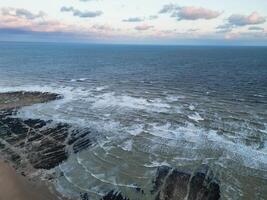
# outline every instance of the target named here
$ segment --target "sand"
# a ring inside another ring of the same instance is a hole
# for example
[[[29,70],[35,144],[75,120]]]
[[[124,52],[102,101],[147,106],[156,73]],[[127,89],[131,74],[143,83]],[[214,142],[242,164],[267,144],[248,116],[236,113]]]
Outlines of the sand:
[[[41,181],[32,181],[28,180],[25,176],[18,174],[13,167],[12,167],[0,157],[0,200],[62,200],[66,198],[61,198],[56,192],[51,192],[55,190],[53,190],[53,186],[48,187],[48,184]],[[56,94],[45,93],[37,92],[14,92],[10,93],[0,93],[0,110],[16,109],[20,108],[24,106],[28,106],[37,103],[42,103],[57,99],[60,97]]]
[[[16,171],[7,163],[1,160],[0,161],[0,200],[57,200],[62,199],[56,195],[57,194],[51,192],[51,190],[49,190],[48,186],[43,183],[32,182],[30,181],[25,177],[16,173]]]

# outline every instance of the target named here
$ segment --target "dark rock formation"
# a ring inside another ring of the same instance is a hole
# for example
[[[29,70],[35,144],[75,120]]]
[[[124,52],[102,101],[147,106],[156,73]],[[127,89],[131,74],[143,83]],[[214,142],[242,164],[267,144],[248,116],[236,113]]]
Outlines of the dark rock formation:
[[[153,182],[154,186],[152,193],[156,195],[156,200],[185,200],[183,199],[192,200],[218,200],[220,197],[220,188],[217,180],[213,176],[212,171],[209,170],[208,166],[202,165],[193,173],[183,172],[166,166],[162,166],[158,168],[156,177]]]
[[[53,168],[68,158],[68,155],[73,152],[76,153],[88,148],[91,144],[91,139],[89,138],[90,130],[87,129],[77,128],[65,123],[55,123],[51,121],[46,121],[38,119],[29,119],[25,120],[12,116],[16,113],[16,109],[22,106],[45,102],[59,98],[59,96],[55,94],[33,92],[35,93],[18,92],[13,93],[8,93],[0,94],[0,152],[18,168],[29,165],[36,169],[49,169]]]
[[[67,124],[61,123],[56,124],[52,122],[35,119],[24,120],[12,117],[9,112],[0,111],[0,146],[6,154],[9,154],[11,160],[19,165],[22,158],[26,161],[29,161],[32,166],[37,169],[49,169],[53,168],[68,158],[68,154],[72,152],[76,153],[83,150],[91,145],[91,141],[88,136],[90,132],[89,130],[74,128]]]
[[[104,196],[101,200],[129,200],[128,198],[124,197],[123,196],[120,192],[110,191],[109,193]]]
[[[80,193],[80,200],[89,200],[89,197],[87,193]]]
[[[43,103],[61,98],[61,96],[57,94],[50,93],[34,92],[25,92],[21,91],[19,92],[14,92],[0,93],[0,110],[7,109],[13,109],[31,105],[38,103]]]

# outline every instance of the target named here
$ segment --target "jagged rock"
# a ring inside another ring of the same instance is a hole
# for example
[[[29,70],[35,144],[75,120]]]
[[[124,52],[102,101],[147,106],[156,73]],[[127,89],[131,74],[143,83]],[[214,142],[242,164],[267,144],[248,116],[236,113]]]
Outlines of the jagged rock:
[[[129,200],[129,198],[123,197],[123,196],[120,192],[116,192],[112,190],[113,191],[111,191],[102,198],[101,200]]]
[[[87,193],[80,193],[80,199],[83,200],[89,200],[89,197]]]
[[[144,190],[142,188],[138,187],[135,188],[136,192],[141,193],[143,196],[145,194]]]
[[[0,93],[0,110],[7,109],[13,109],[31,105],[38,103],[43,103],[61,98],[61,96],[57,94],[51,93],[34,92],[30,92],[18,91],[19,92],[14,92]]]
[[[193,173],[184,172],[176,169],[171,168],[167,166],[162,166],[158,168],[155,180],[153,181],[154,187],[152,193],[156,193],[156,200],[182,200],[186,199],[191,200],[218,200],[220,197],[220,188],[217,180],[213,176],[212,172],[207,165],[202,165]]]
[[[51,121],[46,121],[38,119],[29,119],[25,120],[12,116],[17,113],[16,109],[22,106],[45,102],[52,100],[58,99],[59,95],[55,94],[34,92],[33,93],[23,92],[16,92],[14,93],[6,93],[0,94],[0,149],[6,157],[6,158],[14,163],[16,167],[20,167],[22,161],[29,164],[37,169],[51,169],[67,159],[69,154],[73,152],[76,153],[88,148],[92,143],[89,137],[90,130],[75,128],[68,124],[64,123],[55,123]]]
[[[88,137],[89,132],[78,128],[74,130],[70,125],[61,123],[55,124],[53,122],[49,122],[37,119],[37,120],[30,119],[25,121],[21,119],[8,116],[5,113],[4,117],[0,115],[0,129],[1,131],[0,138],[4,141],[9,145],[12,157],[11,159],[16,161],[20,158],[19,154],[24,154],[22,157],[27,158],[33,167],[37,169],[49,169],[53,168],[68,158],[69,151],[67,150],[71,147],[74,153],[79,152],[87,148],[91,145],[91,141]],[[71,135],[71,130],[75,132],[75,136]],[[15,149],[17,149],[19,153],[16,153]],[[23,151],[19,151],[20,148]]]

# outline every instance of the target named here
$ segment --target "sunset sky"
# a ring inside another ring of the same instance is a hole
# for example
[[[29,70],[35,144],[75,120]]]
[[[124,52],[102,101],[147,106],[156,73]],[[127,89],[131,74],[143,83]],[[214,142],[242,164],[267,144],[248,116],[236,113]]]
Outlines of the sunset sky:
[[[267,0],[225,0],[221,1],[215,0],[176,0],[172,1],[166,0],[48,0],[44,1],[34,0],[0,0],[0,41],[30,41],[63,42],[103,43],[132,44],[174,44],[181,45],[267,45]]]

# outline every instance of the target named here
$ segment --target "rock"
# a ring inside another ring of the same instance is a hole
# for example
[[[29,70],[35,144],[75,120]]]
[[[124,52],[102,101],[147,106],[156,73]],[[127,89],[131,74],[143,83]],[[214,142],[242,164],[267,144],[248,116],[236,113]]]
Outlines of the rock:
[[[0,110],[7,109],[16,109],[21,107],[26,106],[32,105],[38,103],[44,103],[49,101],[56,100],[62,98],[60,95],[52,93],[33,92],[29,92],[17,91],[19,92],[14,92],[0,93]]]
[[[113,191],[111,191],[102,198],[101,200],[129,200],[128,198],[121,196],[123,195],[119,192],[116,192],[112,190]]]
[[[50,169],[55,167],[68,158],[68,154],[72,152],[67,149],[72,148],[74,153],[79,152],[87,148],[91,145],[91,141],[89,138],[89,132],[78,128],[74,129],[70,125],[61,123],[54,124],[56,123],[40,120],[39,119],[33,120],[34,119],[24,120],[4,115],[4,117],[0,115],[0,133],[1,131],[0,138],[8,145],[11,157],[11,161],[12,160],[16,162],[22,157],[27,159],[34,168],[39,169]],[[75,130],[75,136],[70,134]]]
[[[89,200],[89,197],[87,193],[80,193],[80,199],[83,200]]]
[[[138,187],[135,188],[136,192],[141,193],[143,196],[145,194],[144,190],[142,188]]]
[[[89,138],[89,130],[82,128],[72,127],[71,125],[64,123],[55,123],[51,120],[47,121],[36,119],[30,119],[24,120],[13,116],[17,111],[16,109],[22,106],[29,105],[36,103],[41,103],[60,98],[60,96],[56,94],[33,92],[16,92],[12,93],[0,93],[0,152],[17,167],[21,167],[27,165],[27,164],[36,169],[51,169],[57,166],[68,158],[69,154],[73,152],[77,153],[89,147],[92,143],[91,138]]]
[[[213,176],[212,172],[207,165],[201,165],[194,173],[190,173],[181,171],[165,166],[164,166],[158,168],[155,180],[153,181],[154,187],[152,193],[156,193],[156,200],[185,200],[183,199],[192,200],[218,200],[220,197],[220,188],[217,180]]]

